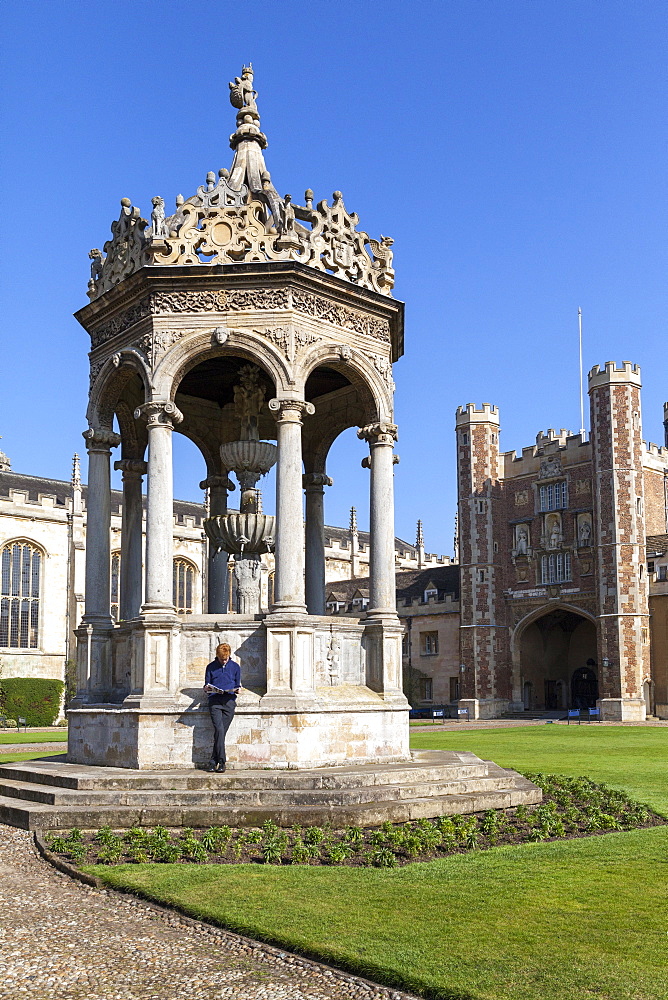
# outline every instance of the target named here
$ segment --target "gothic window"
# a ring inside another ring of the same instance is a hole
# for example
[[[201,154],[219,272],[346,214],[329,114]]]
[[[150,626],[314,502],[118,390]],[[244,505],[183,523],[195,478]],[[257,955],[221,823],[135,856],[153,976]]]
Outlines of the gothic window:
[[[13,542],[3,547],[0,559],[1,588],[0,593],[0,647],[11,648],[38,648],[40,580],[42,555],[40,551],[29,542]]]
[[[558,482],[540,486],[539,491],[540,511],[548,511],[566,508],[568,504],[567,491],[567,482],[565,480]]]
[[[111,615],[114,621],[119,621],[119,606],[120,584],[120,553],[114,552],[111,558]]]
[[[192,564],[184,559],[178,558],[173,561],[173,601],[178,615],[193,614],[195,570]]]
[[[571,554],[566,552],[547,555],[543,556],[541,562],[542,584],[550,584],[566,582],[571,581]]]
[[[438,631],[420,632],[421,648],[421,655],[436,655],[438,652]]]

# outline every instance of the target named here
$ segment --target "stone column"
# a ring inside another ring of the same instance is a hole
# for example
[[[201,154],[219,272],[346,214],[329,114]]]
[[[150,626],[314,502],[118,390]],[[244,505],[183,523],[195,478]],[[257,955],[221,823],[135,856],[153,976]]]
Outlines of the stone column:
[[[144,417],[147,421],[149,446],[147,484],[148,490],[146,534],[146,570],[145,597],[141,614],[174,614],[173,595],[173,494],[172,433],[174,425],[179,423],[184,419],[175,404],[169,401],[153,401],[141,405],[135,411],[135,420]]]
[[[119,616],[121,621],[128,621],[137,617],[140,611],[142,600],[143,539],[142,534],[142,479],[148,469],[145,461],[137,459],[123,459],[114,463],[114,469],[122,471],[123,491],[121,552],[120,581],[120,601]]]
[[[324,487],[333,485],[333,480],[323,473],[313,472],[303,475],[302,482],[306,497],[305,560],[305,591],[307,611],[312,615],[324,615],[326,595],[325,590],[324,516]]]
[[[229,607],[228,566],[229,554],[223,550],[215,551],[209,540],[208,547],[208,560],[207,613],[212,614],[227,614]],[[227,494],[229,490],[235,490],[235,485],[227,475],[211,475],[199,484],[201,489],[209,489],[209,515],[213,517],[227,514]]]
[[[370,496],[370,606],[367,614],[368,618],[396,617],[396,600],[393,467],[395,460],[393,448],[397,435],[396,425],[388,423],[374,423],[361,428],[357,436],[369,442],[370,448],[370,458],[364,460],[363,464],[371,469]]]
[[[276,523],[274,604],[272,610],[278,612],[305,613],[304,564],[304,525],[302,509],[302,412],[312,415],[315,411],[313,404],[300,400],[285,400],[271,399],[268,406],[277,416],[277,432],[278,454],[276,473]]]
[[[89,455],[86,506],[86,546],[85,609],[82,622],[95,628],[112,629],[110,603],[110,528],[111,508],[110,449],[120,443],[120,436],[108,430],[90,429],[83,434]]]

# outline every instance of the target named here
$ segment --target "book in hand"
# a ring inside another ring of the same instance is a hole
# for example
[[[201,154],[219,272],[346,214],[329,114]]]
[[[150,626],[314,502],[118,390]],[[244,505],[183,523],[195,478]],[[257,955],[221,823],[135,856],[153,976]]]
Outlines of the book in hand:
[[[204,691],[209,694],[235,694],[238,692],[234,689],[222,689],[214,685],[209,683],[204,686]]]

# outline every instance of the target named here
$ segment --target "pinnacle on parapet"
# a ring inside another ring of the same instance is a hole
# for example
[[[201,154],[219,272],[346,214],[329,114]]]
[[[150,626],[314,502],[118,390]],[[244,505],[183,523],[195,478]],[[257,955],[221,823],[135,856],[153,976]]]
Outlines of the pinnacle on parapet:
[[[350,514],[349,531],[353,534],[358,534],[357,516],[356,509],[353,505],[350,510]]]
[[[420,518],[417,522],[416,539],[416,547],[424,547],[423,524]]]
[[[80,467],[80,459],[78,453],[74,453],[72,463],[71,485],[75,488],[81,488]]]

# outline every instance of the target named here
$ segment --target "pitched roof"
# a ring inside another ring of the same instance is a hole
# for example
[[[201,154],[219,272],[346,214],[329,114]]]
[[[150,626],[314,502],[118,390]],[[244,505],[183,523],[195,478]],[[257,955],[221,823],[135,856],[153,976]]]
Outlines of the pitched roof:
[[[423,598],[426,589],[437,589],[439,598],[446,594],[451,594],[454,600],[459,600],[459,565],[429,567],[423,570],[409,571],[400,571],[396,573],[396,589],[397,599],[412,599],[416,597]],[[326,587],[327,600],[337,600],[341,602],[350,603],[358,590],[365,597],[369,592],[369,577],[330,582]]]

